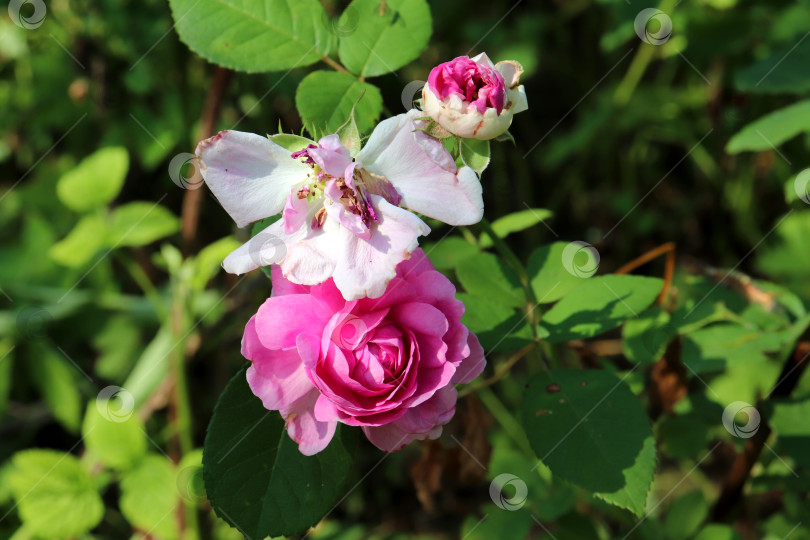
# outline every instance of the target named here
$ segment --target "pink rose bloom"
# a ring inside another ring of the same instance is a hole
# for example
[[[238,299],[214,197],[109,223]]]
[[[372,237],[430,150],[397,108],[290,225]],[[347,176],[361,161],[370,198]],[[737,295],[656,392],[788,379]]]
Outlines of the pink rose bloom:
[[[477,339],[460,321],[464,311],[464,304],[455,298],[455,288],[449,280],[435,269],[421,250],[415,250],[410,259],[398,265],[396,275],[383,295],[376,299],[345,300],[332,279],[315,286],[297,285],[286,279],[276,264],[272,268],[273,293],[247,324],[242,343],[242,354],[253,363],[247,371],[247,379],[254,394],[261,399],[265,408],[279,411],[285,419],[289,436],[298,443],[302,454],[312,455],[324,449],[333,437],[338,422],[361,427],[370,441],[384,451],[395,452],[414,440],[439,437],[443,427],[454,415],[457,394],[454,384],[468,383],[481,373],[485,365],[484,353]]]
[[[462,56],[437,66],[431,70],[427,83],[424,87],[422,104],[424,111],[449,132],[464,138],[491,139],[505,132],[511,124],[513,115],[528,108],[524,87],[518,83],[524,68],[516,61],[503,61],[493,65],[484,52],[472,59]]]

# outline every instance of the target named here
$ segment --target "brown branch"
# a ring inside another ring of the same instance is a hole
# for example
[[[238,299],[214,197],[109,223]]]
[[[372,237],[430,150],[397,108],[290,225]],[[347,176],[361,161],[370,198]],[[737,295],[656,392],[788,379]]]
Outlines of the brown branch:
[[[664,284],[658,298],[659,305],[664,305],[671,285],[674,272],[675,258],[675,251],[676,245],[672,242],[668,242],[656,247],[624,265],[614,272],[618,275],[627,274],[650,261],[662,255],[667,254],[664,276]]]
[[[209,90],[202,115],[200,127],[196,137],[197,141],[204,140],[212,136],[216,126],[216,121],[219,115],[225,90],[232,72],[222,67],[216,67],[213,76],[213,81]],[[201,186],[199,189],[187,189],[184,195],[181,218],[182,222],[181,234],[185,253],[191,252],[196,238],[197,227],[199,220],[199,212],[203,197],[203,190]],[[199,187],[201,180],[198,166],[194,172],[195,178],[191,181],[190,185]]]
[[[725,520],[741,498],[743,489],[750,475],[751,469],[758,460],[764,446],[772,430],[765,420],[754,435],[746,441],[743,452],[737,456],[723,484],[721,493],[714,507],[713,516],[715,521]],[[772,390],[766,399],[789,397],[799,381],[807,366],[810,355],[810,342],[800,342],[785,363],[779,377]]]

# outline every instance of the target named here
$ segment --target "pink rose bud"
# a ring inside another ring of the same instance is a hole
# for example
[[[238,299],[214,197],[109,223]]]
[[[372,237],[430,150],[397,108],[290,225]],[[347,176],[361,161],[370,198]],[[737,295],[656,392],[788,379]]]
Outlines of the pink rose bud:
[[[242,344],[242,354],[253,363],[247,371],[248,384],[267,409],[278,410],[285,419],[288,433],[305,455],[312,455],[326,447],[334,435],[337,423],[361,427],[370,441],[384,451],[395,452],[414,440],[439,438],[444,425],[453,417],[457,398],[456,384],[470,383],[485,368],[484,352],[478,340],[461,322],[465,304],[455,298],[455,287],[444,275],[436,271],[422,250],[416,249],[409,259],[400,263],[384,294],[376,299],[345,300],[332,279],[315,286],[298,285],[286,279],[277,265],[272,267],[273,296],[264,303],[246,326]]]
[[[503,61],[494,65],[484,52],[472,59],[464,55],[434,67],[423,90],[422,106],[424,111],[445,129],[460,137],[487,140],[503,134],[510,126],[513,115],[528,108],[524,87],[518,83],[524,68],[516,61]]]

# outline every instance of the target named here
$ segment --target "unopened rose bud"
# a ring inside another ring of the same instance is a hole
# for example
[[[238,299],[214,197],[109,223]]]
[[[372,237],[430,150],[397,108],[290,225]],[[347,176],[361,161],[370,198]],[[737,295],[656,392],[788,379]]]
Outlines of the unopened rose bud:
[[[434,67],[423,90],[422,105],[425,113],[445,129],[460,137],[487,140],[503,134],[510,126],[513,115],[528,108],[524,87],[518,83],[524,68],[516,61],[502,61],[494,65],[484,52],[471,59],[464,55]]]

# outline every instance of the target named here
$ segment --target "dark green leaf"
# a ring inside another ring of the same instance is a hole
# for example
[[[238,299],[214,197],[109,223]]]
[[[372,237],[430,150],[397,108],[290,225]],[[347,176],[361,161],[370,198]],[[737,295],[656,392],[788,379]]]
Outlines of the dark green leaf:
[[[606,371],[554,368],[549,372],[539,373],[530,380],[524,392],[521,410],[522,422],[531,445],[538,457],[556,474],[587,489],[608,502],[627,509],[640,516],[644,513],[648,491],[652,482],[656,461],[655,443],[649,423],[640,403],[625,384],[614,375]]]
[[[205,486],[211,505],[219,516],[251,538],[297,534],[316,524],[338,501],[344,492],[343,487],[353,461],[353,447],[345,429],[340,428],[328,448],[313,456],[304,456],[287,434],[284,421],[278,412],[264,409],[259,398],[253,395],[247,383],[244,368],[229,383],[216,405],[205,442],[203,462]]]

